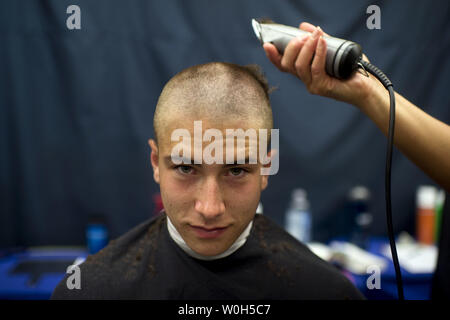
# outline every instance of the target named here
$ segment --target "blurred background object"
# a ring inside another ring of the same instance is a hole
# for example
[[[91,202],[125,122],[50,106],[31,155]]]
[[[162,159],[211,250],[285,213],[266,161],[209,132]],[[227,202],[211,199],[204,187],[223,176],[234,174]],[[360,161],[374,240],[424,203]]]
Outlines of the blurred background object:
[[[106,219],[104,215],[98,213],[90,216],[88,224],[86,228],[86,237],[88,253],[91,254],[95,254],[106,246],[108,242],[108,229]]]
[[[364,249],[367,247],[367,243],[370,233],[370,229],[373,219],[373,217],[369,210],[370,191],[366,187],[362,186],[356,186],[351,189],[349,195],[349,199],[350,205],[351,215],[353,219],[353,229],[350,237],[350,241],[356,245]]]
[[[299,188],[293,190],[291,196],[291,201],[288,209],[286,213],[285,222],[285,229],[294,237],[298,240],[302,242],[307,243],[312,241],[312,216],[310,210],[310,205],[307,198],[307,192],[303,189]]]

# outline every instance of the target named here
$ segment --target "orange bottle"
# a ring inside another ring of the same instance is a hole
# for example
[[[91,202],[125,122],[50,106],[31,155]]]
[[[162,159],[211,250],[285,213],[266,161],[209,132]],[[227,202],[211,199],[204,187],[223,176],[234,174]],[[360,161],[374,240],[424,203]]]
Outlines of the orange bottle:
[[[421,186],[417,189],[416,200],[417,200],[416,205],[417,205],[416,212],[416,240],[421,243],[430,245],[435,243],[434,242],[435,210],[436,193],[436,189],[432,186]]]

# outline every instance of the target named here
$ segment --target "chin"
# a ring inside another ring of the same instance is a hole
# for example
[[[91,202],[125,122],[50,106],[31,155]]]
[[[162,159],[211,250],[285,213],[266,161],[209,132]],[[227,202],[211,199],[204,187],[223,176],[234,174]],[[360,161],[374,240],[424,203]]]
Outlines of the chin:
[[[206,246],[198,246],[194,247],[191,247],[196,253],[205,256],[213,256],[218,255],[226,251],[227,249],[228,248],[223,248],[223,249],[215,247],[213,248]]]

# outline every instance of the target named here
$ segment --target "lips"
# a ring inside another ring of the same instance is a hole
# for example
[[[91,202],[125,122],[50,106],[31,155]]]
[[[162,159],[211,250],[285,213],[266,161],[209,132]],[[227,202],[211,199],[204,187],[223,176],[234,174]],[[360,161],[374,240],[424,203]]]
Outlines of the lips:
[[[196,226],[191,226],[191,227],[196,235],[200,238],[207,239],[212,239],[220,237],[226,230],[229,227],[218,227],[208,228]]]

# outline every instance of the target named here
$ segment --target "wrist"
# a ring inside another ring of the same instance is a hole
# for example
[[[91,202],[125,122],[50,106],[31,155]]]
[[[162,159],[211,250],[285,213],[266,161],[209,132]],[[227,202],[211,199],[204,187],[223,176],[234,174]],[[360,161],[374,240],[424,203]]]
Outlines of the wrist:
[[[371,75],[364,80],[364,84],[360,88],[360,94],[358,100],[353,104],[363,112],[369,114],[370,112],[383,107],[389,104],[389,99],[388,92],[384,86],[372,75]]]

